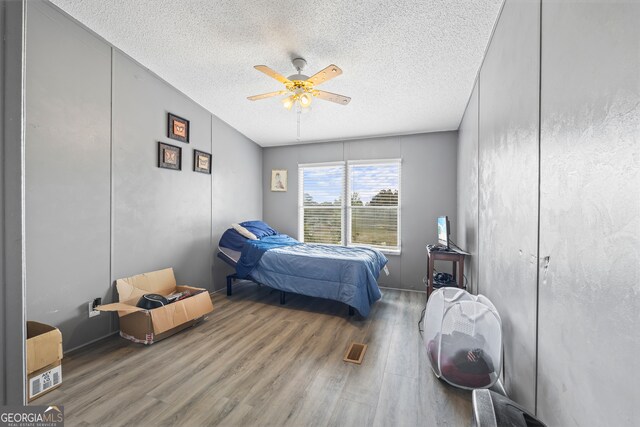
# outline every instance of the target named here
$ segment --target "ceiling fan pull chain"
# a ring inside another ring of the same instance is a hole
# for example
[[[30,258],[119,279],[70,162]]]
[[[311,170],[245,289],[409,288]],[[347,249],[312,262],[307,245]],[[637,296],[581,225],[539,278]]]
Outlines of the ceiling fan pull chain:
[[[297,109],[297,141],[300,142],[300,126],[301,114],[301,110],[299,106]]]

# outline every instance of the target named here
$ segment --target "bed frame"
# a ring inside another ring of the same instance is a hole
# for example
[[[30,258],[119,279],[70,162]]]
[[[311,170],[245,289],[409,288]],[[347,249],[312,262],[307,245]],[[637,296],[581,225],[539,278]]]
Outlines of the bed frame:
[[[231,296],[233,291],[232,292],[232,288],[234,280],[240,280],[235,272],[234,274],[227,275],[226,278],[227,296]],[[226,263],[235,269],[236,266],[234,261],[225,255],[221,252],[217,253],[218,258],[222,259]],[[280,305],[286,305],[286,292],[280,290]],[[353,316],[355,314],[355,310],[352,306],[348,306],[348,312],[349,316]],[[248,280],[255,283],[259,285],[265,285],[258,282],[249,277],[249,278],[242,280]]]

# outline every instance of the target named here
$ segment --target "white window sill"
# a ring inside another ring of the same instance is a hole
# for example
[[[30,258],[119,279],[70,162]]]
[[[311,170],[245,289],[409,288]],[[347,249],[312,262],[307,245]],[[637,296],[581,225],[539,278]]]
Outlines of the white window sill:
[[[388,255],[400,256],[401,255],[401,251],[399,250],[395,251],[391,250],[385,250],[379,249],[383,254]]]
[[[374,246],[364,245],[350,244],[352,245],[348,245],[348,247],[360,247],[365,248],[376,249],[386,255],[401,255],[401,249],[387,249],[379,247]]]

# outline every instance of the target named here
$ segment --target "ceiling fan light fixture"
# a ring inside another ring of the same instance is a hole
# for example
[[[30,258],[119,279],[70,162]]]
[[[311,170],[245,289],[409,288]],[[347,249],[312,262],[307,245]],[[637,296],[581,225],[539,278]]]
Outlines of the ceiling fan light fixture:
[[[300,105],[304,108],[308,108],[311,105],[312,101],[312,97],[309,93],[305,93],[301,95],[300,94],[299,101]]]
[[[283,106],[286,109],[290,111],[295,102],[294,97],[293,95],[292,95],[282,100]]]

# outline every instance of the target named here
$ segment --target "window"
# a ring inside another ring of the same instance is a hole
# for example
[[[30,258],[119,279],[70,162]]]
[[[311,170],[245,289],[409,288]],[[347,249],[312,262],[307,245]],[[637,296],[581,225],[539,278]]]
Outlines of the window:
[[[330,164],[299,166],[299,186],[300,190],[299,197],[299,239],[304,242],[343,244],[344,240],[343,232],[344,224],[344,203],[345,169],[344,162]]]
[[[299,239],[304,242],[315,243],[345,244],[349,246],[369,246],[393,253],[400,253],[400,188],[401,160],[381,160],[379,161],[360,161],[299,165]]]
[[[399,227],[400,208],[399,201],[400,179],[400,162],[396,161],[382,162],[348,162],[349,200],[347,216],[349,222],[348,245],[366,245],[398,252],[400,248]]]

